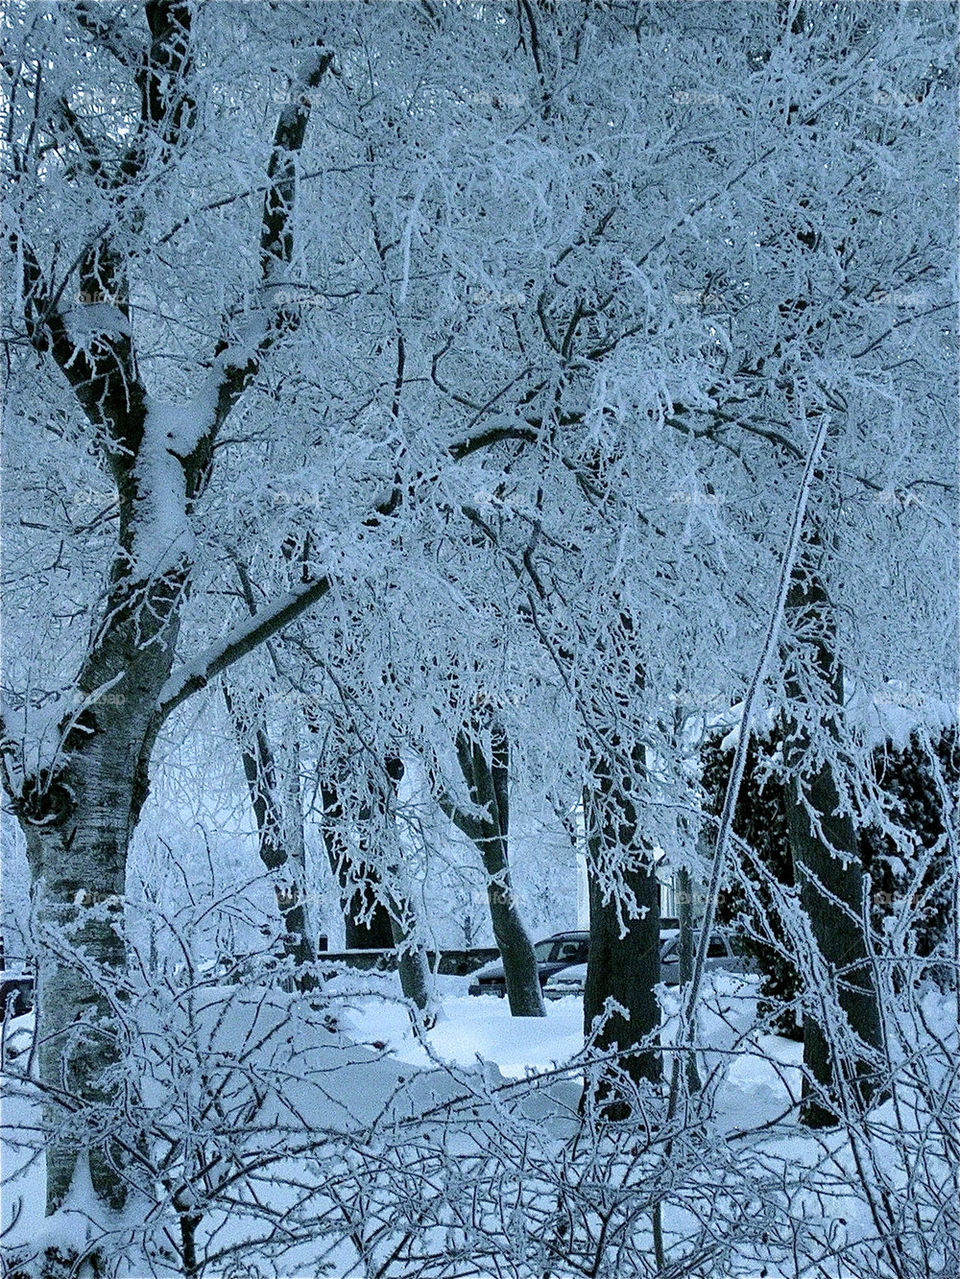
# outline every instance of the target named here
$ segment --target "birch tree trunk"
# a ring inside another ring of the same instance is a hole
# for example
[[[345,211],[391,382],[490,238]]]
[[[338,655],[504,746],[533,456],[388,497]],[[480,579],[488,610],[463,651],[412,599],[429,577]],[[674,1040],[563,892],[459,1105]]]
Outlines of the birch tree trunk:
[[[77,267],[80,299],[114,299],[90,311],[98,331],[75,342],[60,302],[63,289],[53,292],[33,245],[15,233],[11,244],[23,269],[24,322],[33,348],[60,368],[92,430],[93,443],[116,486],[119,512],[118,542],[110,567],[108,593],[75,683],[76,709],[62,719],[54,755],[13,789],[11,801],[25,834],[40,934],[40,1074],[51,1132],[46,1151],[48,1215],[63,1204],[81,1156],[87,1159],[95,1197],[107,1208],[123,1207],[137,1159],[137,1138],[120,1126],[127,1111],[118,1067],[123,1057],[124,905],[128,849],[147,795],[151,751],[166,715],[213,676],[286,624],[326,590],[327,583],[313,583],[219,647],[213,655],[176,677],[172,673],[181,613],[191,579],[190,520],[194,504],[210,480],[215,438],[280,333],[295,327],[295,316],[272,304],[270,284],[293,250],[290,220],[295,198],[295,157],[302,146],[309,115],[309,93],[281,108],[273,142],[259,240],[264,317],[259,336],[234,348],[225,336],[212,353],[208,383],[188,405],[166,406],[152,402],[141,380],[134,345],[126,270],[129,248],[104,237],[88,246]],[[142,113],[127,152],[104,159],[80,129],[80,171],[127,211],[138,202],[138,183],[149,166],[171,163],[193,128],[195,109],[191,94],[193,5],[149,2],[144,9],[148,39],[137,59],[120,58],[123,76],[132,74]],[[308,54],[298,83],[304,91],[318,86],[333,56],[319,48]],[[121,43],[84,9],[86,30],[115,56]],[[78,128],[68,103],[58,106],[68,127]]]
[[[55,1133],[63,1129],[63,1103],[68,1096],[86,1103],[104,1103],[112,1091],[99,1080],[105,1070],[118,1062],[123,1051],[114,1002],[123,1000],[125,875],[129,843],[147,793],[147,777],[140,753],[161,687],[169,674],[176,635],[180,577],[177,573],[150,583],[118,583],[111,595],[106,626],[85,662],[77,687],[85,699],[105,685],[128,691],[89,705],[64,726],[58,759],[49,770],[26,780],[16,807],[26,838],[40,933],[38,1010],[41,1076],[49,1099],[48,1119]],[[56,1211],[69,1189],[79,1148],[88,1145],[91,1181],[98,1196],[112,1207],[121,1207],[127,1191],[123,1173],[133,1157],[111,1134],[98,1141],[79,1128],[49,1142],[47,1153],[47,1211]]]

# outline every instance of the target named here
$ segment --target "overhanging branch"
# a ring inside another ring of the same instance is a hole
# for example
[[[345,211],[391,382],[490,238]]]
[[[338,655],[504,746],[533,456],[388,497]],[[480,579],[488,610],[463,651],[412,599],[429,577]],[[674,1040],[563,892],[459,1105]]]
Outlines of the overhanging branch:
[[[330,590],[330,578],[323,577],[284,597],[268,609],[242,621],[219,642],[172,674],[161,690],[154,719],[157,730],[169,714],[218,675],[297,619]]]

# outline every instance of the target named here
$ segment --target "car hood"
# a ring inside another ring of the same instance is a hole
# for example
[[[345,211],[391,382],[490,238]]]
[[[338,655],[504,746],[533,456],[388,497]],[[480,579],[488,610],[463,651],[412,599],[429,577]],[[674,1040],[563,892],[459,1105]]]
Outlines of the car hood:
[[[505,978],[504,970],[502,960],[495,960],[487,963],[469,974],[471,980],[475,980],[483,978]]]
[[[563,968],[548,980],[547,985],[551,987],[568,984],[574,984],[581,985],[585,983],[587,971],[587,963]]]

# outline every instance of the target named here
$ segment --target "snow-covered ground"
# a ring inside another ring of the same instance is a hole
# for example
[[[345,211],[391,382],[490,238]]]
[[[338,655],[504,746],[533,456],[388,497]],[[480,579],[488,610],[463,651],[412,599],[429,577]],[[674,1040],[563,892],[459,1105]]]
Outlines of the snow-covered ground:
[[[326,990],[337,1021],[326,1024],[296,996],[257,988],[205,986],[180,1002],[142,1005],[142,1096],[156,1122],[158,1155],[172,1132],[178,1168],[202,1151],[218,1175],[248,1168],[244,1187],[208,1198],[198,1240],[208,1275],[359,1275],[358,1240],[380,1258],[396,1236],[398,1204],[417,1221],[437,1203],[437,1224],[422,1227],[424,1248],[451,1248],[450,1220],[459,1221],[458,1196],[482,1196],[481,1230],[457,1225],[458,1246],[475,1237],[509,1250],[511,1225],[502,1223],[498,1181],[527,1198],[525,1211],[534,1223],[563,1186],[580,1203],[581,1183],[553,1182],[578,1142],[577,1104],[582,1090],[582,1005],[576,996],[551,1001],[543,1019],[512,1019],[505,999],[468,996],[466,978],[439,979],[440,1015],[431,1031],[416,1033],[394,975],[343,972]],[[876,1226],[857,1180],[856,1160],[871,1159],[895,1199],[908,1174],[929,1177],[937,1152],[922,1132],[927,1116],[894,1111],[891,1102],[879,1109],[872,1135],[854,1150],[842,1130],[814,1135],[796,1125],[802,1046],[756,1030],[756,978],[720,973],[710,975],[699,1017],[697,1061],[708,1104],[665,1164],[659,1139],[630,1151],[598,1141],[588,1162],[631,1220],[650,1222],[631,1202],[644,1203],[648,1178],[676,1165],[679,1182],[664,1213],[664,1229],[675,1250],[703,1234],[703,1211],[726,1213],[718,1232],[737,1239],[734,1252],[721,1252],[726,1270],[703,1266],[704,1275],[813,1276],[821,1272],[784,1257],[830,1252],[862,1261]],[[7,1249],[43,1238],[44,1165],[26,1149],[40,1113],[26,1097],[13,1095],[4,1102],[4,1245]],[[130,1242],[152,1210],[171,1217],[170,1188],[158,1184],[156,1204],[115,1226],[114,1250],[136,1257],[117,1272],[125,1278],[182,1273],[175,1258]],[[89,1185],[79,1182],[55,1238],[84,1238]],[[674,1041],[677,991],[661,987],[664,1044]],[[22,1061],[30,1018],[15,1025],[14,1068]],[[756,1189],[755,1210],[736,1188],[747,1170]],[[928,1011],[943,1031],[945,1002],[932,994]],[[916,1220],[936,1212],[935,1193]],[[635,1241],[649,1225],[632,1226]],[[360,1221],[352,1236],[344,1222]]]
[[[365,974],[363,984],[347,976],[340,985],[345,997],[344,1025],[353,1039],[382,1048],[400,1060],[424,1067],[438,1060],[466,1068],[481,1061],[495,1065],[505,1078],[520,1078],[564,1065],[579,1054],[583,1046],[583,1010],[580,996],[546,1001],[546,1019],[511,1018],[506,998],[468,996],[469,978],[439,977],[442,1005],[437,1024],[425,1036],[426,1048],[415,1035],[394,976],[374,977]],[[719,973],[708,976],[700,1021],[700,1036],[714,1051],[701,1054],[700,1066],[723,1073],[725,1109],[735,1124],[738,1116],[755,1123],[759,1108],[779,1115],[791,1101],[799,1102],[801,1044],[773,1035],[750,1033],[756,1018],[756,977]],[[665,1041],[671,1041],[672,1019],[679,1009],[676,990],[661,987]],[[358,993],[352,998],[345,994],[352,987]]]
[[[511,1018],[507,1000],[490,996],[474,997],[467,994],[470,977],[439,977],[440,1012],[435,1026],[425,1037],[427,1048],[418,1040],[400,996],[399,984],[393,975],[384,975],[379,982],[368,980],[367,991],[346,1002],[344,1020],[349,1033],[362,1042],[382,1043],[392,1055],[418,1066],[430,1066],[430,1056],[462,1067],[476,1066],[478,1059],[495,1064],[504,1076],[517,1079],[532,1071],[546,1070],[573,1057],[582,1047],[582,1007],[579,1000],[567,999],[549,1005],[546,1019]],[[338,983],[343,991],[350,989],[350,978]]]

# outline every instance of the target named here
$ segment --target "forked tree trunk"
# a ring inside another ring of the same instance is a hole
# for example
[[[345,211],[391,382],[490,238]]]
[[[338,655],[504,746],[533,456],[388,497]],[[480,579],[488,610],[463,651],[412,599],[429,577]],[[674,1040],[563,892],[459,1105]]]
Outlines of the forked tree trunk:
[[[835,1125],[842,1111],[836,1092],[841,1087],[848,1089],[859,1106],[868,1106],[877,1096],[876,1066],[869,1059],[883,1048],[880,1011],[865,934],[864,878],[855,827],[851,816],[840,812],[840,795],[829,761],[824,761],[811,773],[806,765],[814,750],[808,728],[797,721],[785,725],[784,761],[790,776],[787,819],[790,845],[803,908],[829,977],[828,989],[806,992],[804,1027],[804,1062],[807,1069],[801,1118],[811,1128]],[[787,692],[796,705],[816,703],[808,685],[811,679],[830,703],[819,715],[819,731],[827,739],[837,737],[836,718],[843,710],[843,674],[835,655],[834,632],[826,590],[817,572],[803,565],[795,569],[787,601],[795,635],[801,636],[787,660]],[[845,1018],[855,1037],[852,1060],[848,1060],[831,1027],[831,1014]]]
[[[14,232],[10,244],[23,269],[24,327],[37,353],[59,367],[89,425],[93,445],[116,484],[119,519],[107,599],[75,683],[81,704],[62,723],[54,758],[32,776],[21,759],[3,775],[25,835],[39,926],[39,1065],[51,1130],[47,1145],[47,1212],[61,1206],[81,1157],[88,1161],[95,1202],[85,1205],[97,1226],[97,1206],[122,1207],[137,1157],[137,1137],[120,1131],[134,1109],[123,1105],[125,1084],[118,1069],[124,1055],[124,896],[128,851],[147,793],[151,751],[165,717],[188,696],[305,610],[329,588],[328,580],[314,581],[186,671],[169,686],[181,610],[189,584],[190,516],[209,480],[216,436],[282,330],[295,328],[295,316],[272,303],[271,285],[291,260],[295,170],[310,114],[308,89],[317,88],[333,57],[318,47],[308,54],[297,83],[304,97],[281,108],[273,140],[258,243],[265,321],[260,338],[234,348],[226,335],[213,346],[208,384],[190,406],[153,405],[139,374],[125,269],[131,251],[101,235],[83,252],[76,275],[81,297],[115,299],[115,305],[91,309],[92,327],[105,310],[112,318],[77,344],[60,302],[67,280],[54,292],[33,246]],[[82,148],[77,168],[136,220],[141,179],[179,156],[196,116],[191,91],[193,5],[173,2],[145,4],[147,28],[142,49],[122,63],[131,101],[140,101],[140,119],[129,131],[129,150],[97,155],[93,142]],[[5,757],[13,753],[5,729],[0,740]],[[231,332],[230,317],[224,316],[222,333]]]
[[[484,811],[481,817],[463,811],[446,793],[438,796],[443,811],[477,847],[486,873],[486,892],[494,937],[502,959],[508,1000],[512,1017],[541,1017],[546,1016],[533,944],[520,915],[511,881],[509,862],[509,741],[502,726],[496,722],[491,727],[489,759],[475,731],[459,730],[456,740],[457,758],[472,804]]]
[[[607,760],[594,760],[594,784],[585,791],[584,805],[587,836],[590,915],[590,945],[584,1005],[584,1032],[591,1035],[608,999],[614,999],[627,1013],[615,1012],[607,1018],[595,1041],[599,1049],[617,1051],[616,1068],[608,1071],[601,1092],[608,1118],[624,1118],[630,1113],[629,1088],[616,1084],[619,1071],[635,1084],[661,1081],[662,1065],[657,1036],[661,1017],[655,989],[660,979],[660,888],[652,853],[643,838],[632,790],[645,771],[644,748],[637,744],[631,753],[632,775],[619,775],[623,770]],[[635,897],[636,914],[623,913],[624,934],[616,898],[606,893],[607,867],[620,866],[623,888]],[[641,1051],[635,1050],[645,1039],[649,1043]]]

